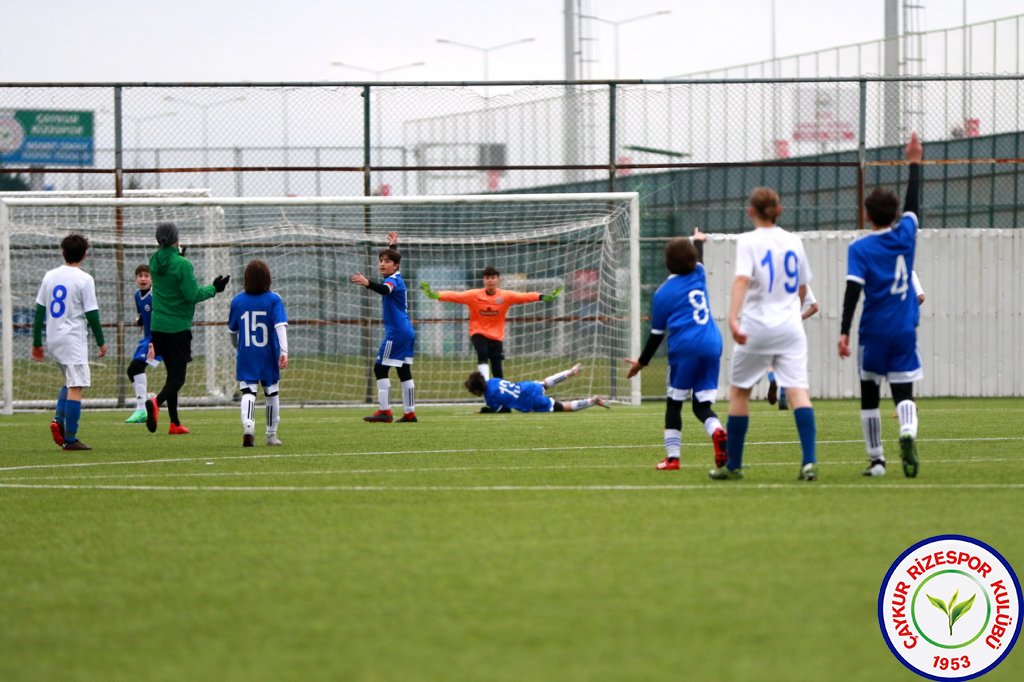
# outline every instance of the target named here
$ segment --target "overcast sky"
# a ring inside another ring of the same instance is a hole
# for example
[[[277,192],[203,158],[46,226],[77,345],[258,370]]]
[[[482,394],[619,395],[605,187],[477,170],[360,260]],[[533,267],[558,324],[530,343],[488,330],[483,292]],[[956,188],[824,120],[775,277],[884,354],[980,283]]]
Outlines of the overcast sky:
[[[438,43],[438,37],[486,48],[531,37],[534,41],[490,51],[487,58],[491,80],[555,80],[564,78],[563,0],[157,0],[37,0],[30,2],[4,2],[0,43],[0,82],[360,81],[377,79],[373,73],[330,65],[335,60],[378,72],[422,61],[424,66],[397,69],[382,76],[384,80],[482,80],[485,51]],[[771,56],[771,0],[587,0],[590,13],[615,22],[665,9],[672,13],[619,25],[619,73],[622,78],[658,78],[764,60]],[[884,0],[776,0],[776,53],[780,56],[878,39],[883,36]],[[917,0],[925,7],[920,31],[961,25],[965,0]],[[614,28],[598,24],[591,78],[615,76]],[[967,4],[968,23],[1024,13],[1023,0],[970,0]]]

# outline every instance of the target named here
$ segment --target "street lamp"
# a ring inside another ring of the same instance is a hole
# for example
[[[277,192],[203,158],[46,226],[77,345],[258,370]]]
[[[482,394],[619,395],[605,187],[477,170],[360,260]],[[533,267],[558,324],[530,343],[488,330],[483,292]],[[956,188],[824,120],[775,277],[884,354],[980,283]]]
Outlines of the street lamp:
[[[203,151],[203,163],[206,170],[204,172],[204,183],[208,189],[210,185],[209,166],[209,110],[215,107],[244,100],[246,96],[237,96],[223,99],[211,102],[198,102],[170,95],[166,95],[163,99],[168,102],[174,102],[186,105],[200,110],[201,114],[202,141]]]
[[[524,43],[532,42],[536,39],[533,36],[488,47],[484,47],[441,38],[436,39],[437,43],[447,44],[466,48],[478,51],[483,54],[483,79],[485,82],[489,80],[489,52]],[[485,94],[487,87],[485,84]]]
[[[617,21],[613,21],[592,15],[580,14],[581,18],[589,19],[612,25],[614,29],[614,49],[615,71],[615,80],[619,79],[619,27],[624,24],[630,23],[657,16],[670,14],[672,10],[661,10],[644,14]]]
[[[380,81],[383,75],[389,73],[409,68],[424,66],[426,62],[420,61],[415,62],[378,70],[339,61],[331,61],[330,65],[336,67],[340,67],[372,74],[375,76],[375,80]],[[374,91],[375,100],[374,105],[376,122],[375,124],[377,135],[377,161],[378,165],[382,165],[382,148],[383,144],[382,140],[383,134],[379,93],[379,89]]]

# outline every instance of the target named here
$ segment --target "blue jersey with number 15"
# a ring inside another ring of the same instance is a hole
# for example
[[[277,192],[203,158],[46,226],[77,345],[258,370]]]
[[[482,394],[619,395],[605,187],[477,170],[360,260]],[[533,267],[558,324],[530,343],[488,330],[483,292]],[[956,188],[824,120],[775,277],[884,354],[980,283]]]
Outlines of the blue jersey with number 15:
[[[860,337],[886,337],[915,331],[919,321],[919,304],[912,285],[918,218],[913,212],[906,212],[894,227],[872,232],[853,241],[848,247],[848,269],[847,280],[862,284],[864,292],[864,305],[859,328]]]
[[[228,325],[230,331],[238,333],[238,346],[236,356],[236,377],[239,381],[277,383],[280,377],[279,361],[280,347],[276,331],[277,326],[287,324],[287,317],[283,301],[277,293],[271,291],[256,295],[241,292],[233,298],[230,309]]]

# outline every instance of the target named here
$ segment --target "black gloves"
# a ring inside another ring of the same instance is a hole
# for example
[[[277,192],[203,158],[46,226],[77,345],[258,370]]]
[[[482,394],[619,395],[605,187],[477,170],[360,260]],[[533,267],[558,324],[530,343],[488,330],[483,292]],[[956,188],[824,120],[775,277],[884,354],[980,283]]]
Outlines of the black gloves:
[[[216,277],[213,282],[213,286],[216,292],[220,293],[224,291],[230,279],[230,275],[224,276],[221,275]]]

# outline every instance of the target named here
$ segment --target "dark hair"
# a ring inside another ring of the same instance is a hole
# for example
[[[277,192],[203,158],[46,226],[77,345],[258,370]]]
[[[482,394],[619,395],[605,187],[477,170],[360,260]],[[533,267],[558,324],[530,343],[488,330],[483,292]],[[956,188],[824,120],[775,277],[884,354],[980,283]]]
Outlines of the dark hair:
[[[753,190],[749,198],[749,204],[761,219],[774,222],[781,212],[779,195],[772,189],[768,187],[758,187]]]
[[[148,264],[143,263],[137,266],[135,270],[135,277],[143,273],[150,273],[150,268]]]
[[[245,293],[252,295],[258,295],[270,291],[271,285],[271,274],[267,263],[259,259],[254,259],[247,264],[243,276]]]
[[[898,213],[898,197],[891,191],[876,187],[864,200],[865,209],[872,223],[877,227],[887,227],[894,222]]]
[[[156,225],[156,230],[155,234],[156,240],[161,247],[167,247],[179,242],[179,234],[178,229],[174,223],[168,222],[161,222]]]
[[[487,381],[480,371],[473,371],[468,377],[464,383],[465,388],[474,395],[479,396],[483,396],[486,390]]]
[[[399,265],[401,261],[401,254],[397,249],[389,247],[378,252],[378,258],[379,261],[386,257],[397,265]]]
[[[694,271],[699,259],[697,249],[689,237],[677,237],[670,240],[665,248],[665,264],[669,272],[678,275],[687,275]]]
[[[482,273],[482,277],[495,276],[501,276],[499,271],[496,267],[488,265],[484,268]]]
[[[72,234],[65,237],[61,243],[61,248],[64,259],[66,263],[77,263],[83,260],[89,248],[89,241],[85,236],[78,234]]]

